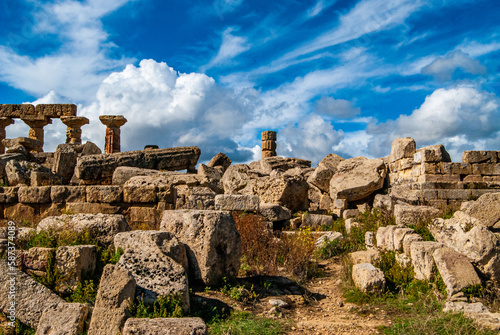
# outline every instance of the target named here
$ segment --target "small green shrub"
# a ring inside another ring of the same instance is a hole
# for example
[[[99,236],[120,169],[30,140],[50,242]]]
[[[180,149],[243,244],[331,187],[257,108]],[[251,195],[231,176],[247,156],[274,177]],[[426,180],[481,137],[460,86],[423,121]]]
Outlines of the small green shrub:
[[[398,293],[405,290],[408,285],[413,281],[414,277],[413,272],[414,274],[413,268],[410,263],[407,267],[403,267],[396,261],[396,253],[393,251],[389,251],[380,253],[380,258],[378,262],[376,262],[375,266],[381,269],[386,279],[386,290],[391,292]]]
[[[255,301],[258,297],[258,294],[254,290],[254,286],[247,287],[246,285],[239,285],[233,281],[229,281],[225,276],[223,279],[223,285],[220,290],[224,294],[232,298],[232,299],[246,303],[251,300]]]
[[[435,241],[435,240],[432,234],[428,228],[429,224],[430,224],[430,220],[419,220],[418,224],[412,225],[408,225],[408,227],[414,229],[416,233],[420,235],[423,239],[425,241]]]
[[[83,280],[79,282],[77,287],[68,298],[65,299],[69,302],[80,303],[90,303],[94,305],[96,299],[97,291],[97,287],[94,282],[91,278],[90,280]]]
[[[133,304],[129,307],[129,311],[132,317],[139,318],[176,318],[183,317],[184,315],[181,305],[181,297],[178,295],[168,295],[166,296],[161,296],[151,305],[147,305],[140,299],[136,299]]]

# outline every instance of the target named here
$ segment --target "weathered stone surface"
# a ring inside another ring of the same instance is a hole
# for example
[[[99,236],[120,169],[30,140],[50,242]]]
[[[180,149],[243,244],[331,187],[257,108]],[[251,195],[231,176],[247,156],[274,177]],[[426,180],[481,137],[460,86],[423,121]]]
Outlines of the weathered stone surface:
[[[385,286],[385,278],[382,271],[369,263],[361,263],[353,266],[352,273],[352,278],[356,287],[360,290],[364,292],[371,292],[382,291]]]
[[[368,250],[374,249],[376,247],[375,242],[376,237],[376,233],[371,231],[367,231],[365,234],[365,245]]]
[[[291,211],[285,207],[275,203],[261,203],[260,206],[260,212],[267,220],[272,222],[279,221],[287,220],[291,218],[292,216]]]
[[[433,257],[438,270],[446,286],[448,297],[450,297],[470,285],[480,285],[481,281],[472,265],[465,256],[448,247],[444,247],[434,251]]]
[[[500,229],[500,193],[486,193],[481,196],[475,201],[470,204],[464,211],[467,214],[479,220],[480,223],[490,228]]]
[[[257,169],[269,175],[273,170],[277,170],[284,171],[298,167],[303,168],[311,168],[311,162],[309,161],[297,158],[286,158],[278,156],[263,158],[256,163],[259,163],[255,165]]]
[[[34,115],[36,114],[35,110],[35,106],[31,104],[0,104],[0,116],[4,117],[19,118],[22,116],[29,115]]]
[[[360,213],[361,212],[357,209],[345,209],[342,213],[342,217],[345,219],[353,218],[357,217]]]
[[[411,244],[415,242],[419,242],[424,240],[423,239],[420,235],[415,233],[416,234],[407,234],[404,236],[402,244],[403,244],[403,249],[404,253],[408,256],[411,256]]]
[[[410,253],[415,275],[415,279],[422,280],[430,280],[433,274],[433,263],[434,265],[433,255],[434,251],[443,247],[444,245],[440,243],[436,242],[426,241],[421,242],[413,242],[410,246]]]
[[[441,214],[440,210],[436,208],[428,206],[416,206],[400,204],[396,204],[394,207],[394,215],[396,219],[396,225],[413,225],[417,224],[421,221],[429,220],[433,219],[437,217]]]
[[[205,187],[192,187],[184,185],[176,186],[176,193],[177,197],[175,203],[177,209],[190,209],[207,210],[211,210],[215,209],[215,198],[216,194],[211,188]]]
[[[394,250],[400,252],[404,249],[403,248],[404,239],[407,235],[411,234],[415,234],[414,230],[410,228],[395,228],[393,232]]]
[[[31,204],[40,203],[50,203],[50,198],[51,186],[42,186],[40,187],[19,187],[18,194],[19,202],[24,203],[33,203]]]
[[[111,178],[116,168],[122,166],[136,167],[140,168],[162,170],[169,170],[171,171],[188,169],[188,171],[192,171],[196,165],[201,152],[199,148],[195,147],[181,147],[177,148],[158,149],[134,151],[110,154],[81,156],[78,160],[75,171],[76,176],[83,181],[90,182],[102,179]]]
[[[10,268],[5,261],[0,261],[0,311],[5,314],[9,314],[8,310],[10,306],[8,295],[11,291],[12,278],[15,277],[15,298],[16,304],[15,311],[17,319],[21,322],[33,328],[36,328],[44,311],[59,304],[66,302],[47,288],[33,279],[28,275],[24,273],[15,267]]]
[[[153,207],[132,206],[128,208],[126,218],[128,223],[132,230],[137,229],[146,229],[145,227],[149,227],[147,229],[156,229],[159,224],[162,210],[158,210],[157,208]]]
[[[116,233],[123,232],[130,230],[130,229],[123,215],[93,214],[75,214],[73,215],[63,215],[56,217],[49,217],[41,220],[37,227],[37,233],[43,230],[56,232],[69,229],[79,233],[85,232],[87,230],[96,235],[101,242],[108,244],[112,242]]]
[[[404,158],[413,158],[416,150],[416,144],[413,139],[409,137],[403,138],[397,138],[392,142],[391,151],[389,158],[389,162],[393,163]]]
[[[459,302],[453,302],[447,301],[443,309],[443,312],[463,312],[465,316],[474,320],[475,324],[482,328],[486,328],[497,331],[500,330],[500,313],[492,313],[480,302],[473,303]]]
[[[468,257],[482,273],[487,275],[496,280],[500,280],[500,240],[490,231],[484,226],[478,224],[476,219],[460,211],[454,213],[453,217],[447,220],[441,219],[436,219],[429,225],[429,229],[437,241],[447,246]]]
[[[462,162],[471,164],[478,163],[495,163],[497,162],[499,157],[498,152],[499,151],[464,151],[462,155]]]
[[[127,181],[133,177],[140,176],[164,176],[172,174],[173,172],[162,171],[156,170],[124,166],[120,166],[113,172],[112,183],[114,185],[124,185]]]
[[[373,208],[376,209],[384,211],[390,213],[392,213],[394,209],[394,202],[392,198],[388,195],[377,194],[374,198],[373,204]]]
[[[126,321],[123,331],[123,335],[155,335],[159,334],[172,335],[207,335],[208,331],[207,327],[201,318],[159,318],[151,319],[143,318],[139,319],[131,318]]]
[[[131,272],[116,265],[107,264],[104,268],[97,294],[95,306],[93,310],[88,335],[113,335],[120,334],[122,330],[126,320],[129,316],[129,307],[135,296],[136,283]]]
[[[200,281],[208,285],[212,285],[221,281],[223,277],[231,277],[236,276],[239,270],[241,251],[241,239],[233,218],[230,212],[216,211],[182,210],[176,210],[172,211],[165,211],[160,225],[160,229],[174,233],[180,241],[188,246],[187,253],[191,278],[195,281]]]
[[[123,186],[123,197],[125,202],[130,203],[153,203],[159,201],[164,201],[170,203],[175,203],[176,196],[176,192],[172,182],[168,178],[168,176],[137,176],[129,179]]]
[[[87,141],[86,143],[82,145],[81,155],[84,156],[93,155],[97,155],[102,154],[102,152],[100,148],[95,144],[93,142]]]
[[[56,288],[57,291],[63,293],[69,293],[77,288],[78,284],[81,280],[83,274],[91,275],[95,271],[97,258],[97,251],[95,245],[78,245],[76,246],[63,246],[58,248],[55,256],[56,266],[62,276],[63,280],[59,282]]]
[[[386,174],[386,167],[384,161],[380,159],[364,159],[358,158],[349,159],[341,162],[338,166],[336,172],[330,181],[330,195],[333,200],[340,198],[349,201],[354,201],[362,199],[382,187]]]
[[[433,145],[418,149],[414,155],[414,160],[416,163],[429,162],[451,162],[451,158],[449,154],[443,145]]]
[[[27,158],[27,152],[25,153],[15,153],[1,154],[0,157],[0,178],[4,178],[6,176],[6,172],[5,170],[7,162],[12,160],[21,161],[26,160]]]
[[[18,200],[17,193],[18,195],[18,187],[0,187],[0,204],[16,203]]]
[[[394,231],[399,228],[401,228],[401,226],[390,225],[383,227],[379,227],[376,234],[377,247],[379,250],[386,251],[393,251],[395,250],[394,241]]]
[[[14,186],[20,184],[30,185],[31,176],[33,172],[39,172],[48,174],[50,176],[52,172],[48,168],[36,163],[24,161],[9,160],[5,166],[5,172],[7,180],[10,186]]]
[[[75,167],[77,161],[78,155],[73,145],[67,144],[59,144],[54,155],[54,163],[51,169],[54,174],[58,174],[62,179],[65,184],[69,182],[73,176]]]
[[[29,274],[37,275],[42,276],[46,275],[46,268],[48,264],[49,259],[53,257],[54,249],[52,248],[48,248],[34,247],[24,251],[22,250],[18,250],[18,257],[16,257],[16,262],[19,267],[25,270]]]
[[[162,231],[143,231],[137,230],[134,231],[119,233],[114,237],[114,244],[115,248],[120,248],[125,251],[129,249],[138,250],[151,250],[159,252],[171,258],[182,266],[188,272],[188,262],[185,245],[181,243],[173,233]]]
[[[380,252],[376,250],[361,250],[363,251],[358,251],[350,253],[349,252],[349,257],[353,265],[364,263],[369,263],[373,265],[374,263],[380,259]]]
[[[105,186],[87,186],[86,191],[86,198],[87,202],[112,203],[118,203],[122,201],[122,188],[119,186],[111,186],[107,185]]]
[[[35,108],[36,115],[45,116],[52,118],[59,118],[62,116],[77,116],[77,106],[73,104],[37,104]]]
[[[145,304],[153,304],[155,300],[162,296],[173,295],[178,295],[179,297],[182,309],[187,312],[189,311],[189,293],[188,280],[185,269],[178,263],[155,248],[136,250],[129,248],[124,252],[116,266],[128,269],[136,281],[137,289],[136,295],[143,300]]]
[[[305,212],[302,216],[302,226],[311,227],[311,228],[315,228],[323,226],[332,226],[333,222],[333,219],[331,215],[310,214],[310,213]]]
[[[224,173],[223,167],[219,166],[215,167],[209,167],[204,164],[200,164],[198,171],[198,175],[200,178],[200,185],[209,187],[217,193],[223,193],[223,185],[221,180]]]
[[[89,307],[87,304],[75,303],[62,303],[54,307],[48,309],[44,311],[37,326],[35,335],[79,335],[83,333],[85,321],[89,312]]]
[[[358,223],[354,218],[349,218],[345,220],[345,225],[346,233],[350,235],[353,228],[358,228],[360,225],[359,221]]]
[[[14,205],[5,205],[4,216],[5,219],[14,220],[24,220],[31,223],[35,222],[37,218],[35,211],[34,205],[18,203]]]
[[[17,137],[19,138],[9,139],[4,139],[3,138],[2,143],[6,148],[10,149],[14,149],[20,146],[25,147],[28,152],[32,151],[36,151],[40,148],[42,147],[43,143],[37,140],[31,138],[23,137]],[[7,150],[7,153],[9,153],[9,150]]]
[[[329,232],[323,232],[320,237],[316,239],[315,243],[314,243],[316,248],[321,248],[327,243],[336,240],[341,240],[345,237],[339,232],[331,231]]]
[[[51,189],[50,196],[52,203],[80,202],[86,202],[86,186],[52,186]]]
[[[227,169],[232,163],[232,161],[223,153],[219,153],[215,155],[207,164],[208,167],[215,167],[219,166],[223,167],[223,169],[224,173]]]
[[[259,197],[256,195],[221,195],[215,195],[215,209],[219,210],[230,211],[259,211]]]
[[[222,178],[223,185],[225,194],[237,194],[246,187],[250,179],[249,172],[250,174],[250,167],[245,164],[237,164],[235,165],[231,165],[225,172]]]
[[[323,158],[320,162],[317,167],[307,180],[310,183],[314,185],[324,192],[329,192],[330,180],[335,173],[340,162],[344,160],[343,158],[335,154],[330,154]]]

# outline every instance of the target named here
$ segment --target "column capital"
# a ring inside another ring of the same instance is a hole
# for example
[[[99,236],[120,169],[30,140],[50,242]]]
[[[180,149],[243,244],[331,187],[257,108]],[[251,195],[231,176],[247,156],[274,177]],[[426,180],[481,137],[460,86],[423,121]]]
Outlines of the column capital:
[[[109,128],[119,128],[124,125],[127,121],[127,120],[124,116],[120,115],[100,115],[99,118],[100,121]]]
[[[61,116],[61,122],[67,126],[67,127],[74,128],[80,128],[84,125],[89,124],[89,119],[85,117],[77,116]]]
[[[21,120],[27,124],[31,128],[41,128],[47,125],[48,124],[52,124],[52,122],[51,118],[44,116],[32,115],[29,115],[21,117]]]

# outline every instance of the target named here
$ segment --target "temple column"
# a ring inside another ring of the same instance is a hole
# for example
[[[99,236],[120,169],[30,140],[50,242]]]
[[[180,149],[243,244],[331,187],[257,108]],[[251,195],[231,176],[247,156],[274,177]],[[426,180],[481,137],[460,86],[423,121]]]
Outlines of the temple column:
[[[0,154],[4,154],[5,152],[5,147],[2,142],[2,140],[6,138],[6,132],[5,128],[10,125],[13,124],[14,124],[14,120],[12,118],[8,117],[0,117]]]
[[[262,143],[262,147],[261,158],[263,158],[277,156],[276,150],[277,146],[276,144],[277,134],[275,131],[264,131],[261,133]]]
[[[61,116],[61,120],[67,127],[66,136],[66,144],[82,144],[81,136],[82,132],[81,127],[84,125],[89,124],[89,119],[85,117],[71,116]]]
[[[120,127],[124,125],[127,121],[124,116],[118,115],[100,115],[99,118],[102,124],[106,125],[105,150],[106,154],[119,152],[121,151],[120,146]]]
[[[21,118],[30,128],[28,137],[35,140],[39,141],[41,143],[41,147],[35,149],[35,151],[41,152],[43,151],[44,137],[44,132],[43,127],[53,122],[50,118],[43,116],[35,116],[30,115],[22,117]]]

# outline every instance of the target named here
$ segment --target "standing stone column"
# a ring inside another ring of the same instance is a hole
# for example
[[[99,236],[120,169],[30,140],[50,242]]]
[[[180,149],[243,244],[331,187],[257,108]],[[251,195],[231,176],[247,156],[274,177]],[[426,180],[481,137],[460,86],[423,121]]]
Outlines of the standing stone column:
[[[5,147],[3,143],[2,142],[6,137],[6,132],[5,128],[10,125],[13,124],[14,124],[14,120],[12,118],[8,117],[0,117],[0,154],[4,154],[5,152]]]
[[[98,117],[102,123],[107,126],[106,130],[105,145],[105,154],[120,152],[121,151],[120,146],[120,127],[124,125],[127,121],[125,117],[120,115],[102,115]]]
[[[71,116],[61,116],[61,120],[67,127],[66,136],[66,143],[73,144],[82,144],[81,135],[82,134],[81,127],[84,125],[89,124],[89,119],[85,117]]]
[[[262,150],[261,157],[263,158],[277,156],[276,150],[277,146],[276,144],[277,134],[275,131],[263,131],[261,135],[262,141]]]
[[[41,147],[34,149],[38,152],[43,152],[44,136],[44,132],[43,127],[47,125],[52,123],[52,121],[49,117],[41,116],[30,115],[22,117],[21,118],[30,128],[28,137],[35,140],[39,141],[41,143]]]

